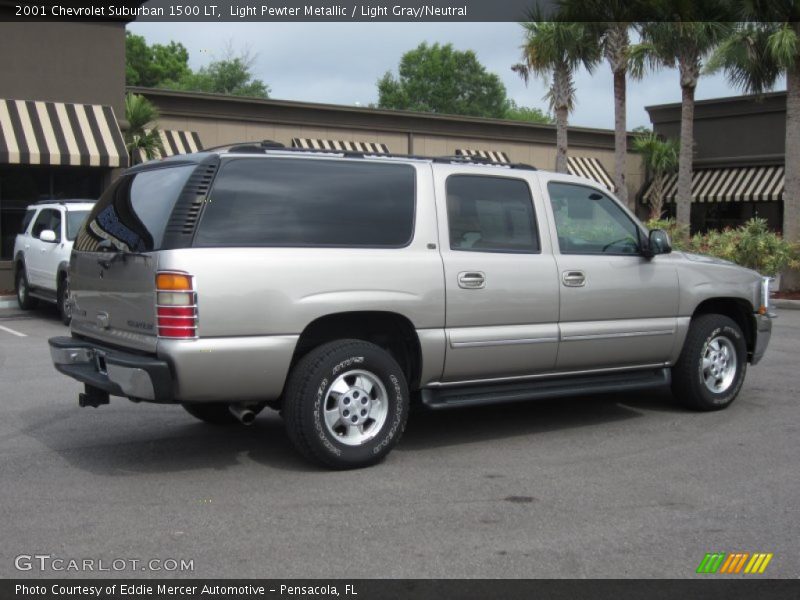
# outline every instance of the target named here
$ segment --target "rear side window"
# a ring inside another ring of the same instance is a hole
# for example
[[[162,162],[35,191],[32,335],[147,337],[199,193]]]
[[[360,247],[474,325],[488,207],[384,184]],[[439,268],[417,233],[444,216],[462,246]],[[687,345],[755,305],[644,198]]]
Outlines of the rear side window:
[[[317,246],[340,247],[400,247],[409,243],[413,235],[415,202],[415,171],[410,165],[382,164],[351,161],[270,158],[266,159],[233,159],[225,163],[217,176],[195,238],[195,246],[205,247],[228,246]]]
[[[531,194],[527,183],[519,179],[486,176],[454,175],[448,178],[446,185],[450,249],[460,251],[521,253],[538,253],[540,248],[534,216]]]
[[[20,233],[24,234],[27,230],[35,214],[35,210],[27,210],[24,216],[21,227]]]
[[[99,242],[109,240],[118,251],[145,252],[158,250],[161,246],[166,226],[177,199],[196,165],[182,165],[142,171],[122,177],[109,187],[94,207],[78,235],[75,248],[84,251],[97,251]]]

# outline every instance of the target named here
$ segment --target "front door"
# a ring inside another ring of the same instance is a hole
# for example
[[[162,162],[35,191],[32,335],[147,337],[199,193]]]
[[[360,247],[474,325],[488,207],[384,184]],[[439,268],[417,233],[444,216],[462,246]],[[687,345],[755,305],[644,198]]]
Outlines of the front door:
[[[53,266],[53,257],[59,255],[58,248],[62,242],[61,235],[61,212],[56,209],[44,209],[39,212],[31,230],[30,248],[26,250],[25,263],[29,284],[33,286],[54,289],[57,263]],[[41,232],[51,229],[56,235],[56,242],[45,242],[40,239]]]
[[[558,249],[556,259],[560,289],[560,345],[557,364],[559,370],[574,370],[639,366],[663,363],[669,359],[676,333],[679,293],[677,271],[670,261],[658,256],[649,259],[642,256],[640,249],[644,233],[629,214],[609,195],[594,187],[552,180],[547,185]]]
[[[467,174],[454,167],[450,172],[437,172],[436,191],[446,294],[446,327],[447,345],[443,381],[462,381],[521,376],[553,370],[558,348],[558,282],[555,262],[550,249],[549,236],[538,219],[542,213],[541,197],[535,202],[528,180],[510,175],[494,176]]]

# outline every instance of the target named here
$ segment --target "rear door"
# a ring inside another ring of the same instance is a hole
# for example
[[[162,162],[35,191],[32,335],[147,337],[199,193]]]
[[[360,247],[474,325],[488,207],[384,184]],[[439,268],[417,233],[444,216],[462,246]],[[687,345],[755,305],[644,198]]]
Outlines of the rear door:
[[[661,364],[669,359],[676,333],[679,293],[677,272],[671,261],[662,257],[645,258],[640,251],[644,231],[616,200],[600,189],[570,181],[551,180],[547,184],[554,234],[557,244],[556,258],[560,289],[560,345],[556,367],[562,370],[621,368]]]
[[[552,370],[555,364],[558,345],[558,290],[556,268],[546,230],[539,221],[542,212],[541,199],[534,194],[528,180],[517,172],[498,169],[497,175],[456,167],[441,167],[436,170],[436,196],[446,293],[446,333],[447,341],[444,381],[459,381],[521,376]]]
[[[197,164],[165,165],[124,175],[107,190],[96,204],[79,233],[74,245],[70,265],[71,297],[73,304],[72,331],[107,342],[152,352],[156,349],[155,304],[155,276],[158,266],[158,251],[162,246],[168,221],[175,205]]]

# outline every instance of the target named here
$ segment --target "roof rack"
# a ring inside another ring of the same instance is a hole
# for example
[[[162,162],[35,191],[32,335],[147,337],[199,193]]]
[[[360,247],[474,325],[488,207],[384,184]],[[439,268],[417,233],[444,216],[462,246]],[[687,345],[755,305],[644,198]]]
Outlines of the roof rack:
[[[537,170],[535,166],[522,163],[514,163],[498,162],[479,156],[434,156],[357,151],[292,147],[287,147],[281,143],[271,140],[265,140],[261,142],[239,142],[206,149],[203,152],[216,151],[223,151],[241,153],[261,153],[265,154],[269,151],[277,151],[289,153],[318,154],[324,154],[342,156],[346,158],[384,157],[389,158],[421,160],[426,160],[436,163],[467,164],[502,167],[514,169],[529,170]]]
[[[33,205],[54,204],[60,204],[64,205],[68,204],[87,203],[93,203],[97,200],[89,199],[46,199],[44,200],[39,200],[32,203]]]

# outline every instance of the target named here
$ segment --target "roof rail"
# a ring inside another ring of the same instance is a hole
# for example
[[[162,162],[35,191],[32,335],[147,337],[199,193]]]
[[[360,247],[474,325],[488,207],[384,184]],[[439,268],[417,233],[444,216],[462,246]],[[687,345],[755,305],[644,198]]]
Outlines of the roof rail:
[[[60,205],[83,203],[93,203],[97,201],[94,199],[44,199],[32,203],[33,205],[54,204],[62,204]]]
[[[270,140],[259,142],[245,142],[228,144],[207,149],[203,151],[223,151],[241,153],[266,153],[272,150],[276,150],[282,153],[325,154],[340,156],[348,158],[380,157],[431,161],[437,163],[484,165],[526,170],[538,170],[535,166],[522,163],[514,163],[496,162],[486,158],[477,156],[434,156],[372,152],[366,151],[354,151],[335,149],[327,149],[292,147],[287,147],[280,143]]]

